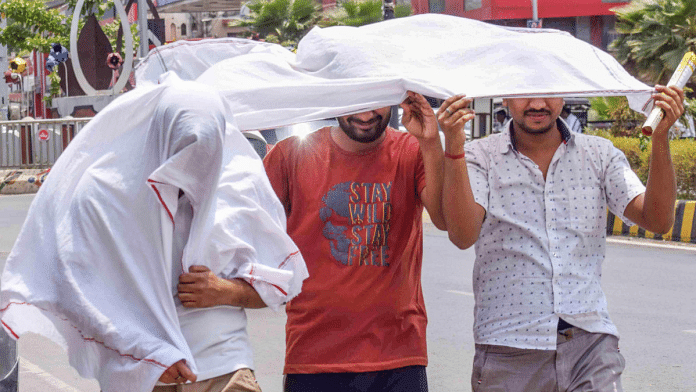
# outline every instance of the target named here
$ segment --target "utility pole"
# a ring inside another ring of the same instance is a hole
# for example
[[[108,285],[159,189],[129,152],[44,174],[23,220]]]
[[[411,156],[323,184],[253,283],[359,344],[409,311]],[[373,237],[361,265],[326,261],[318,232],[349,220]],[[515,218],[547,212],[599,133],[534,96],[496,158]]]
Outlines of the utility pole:
[[[537,0],[530,0],[532,1],[532,5],[533,21],[538,21],[538,13]]]
[[[138,5],[137,10],[139,35],[140,37],[140,43],[138,51],[138,58],[142,59],[148,54],[149,50],[149,31],[147,17],[148,5],[146,0],[138,0],[137,3]]]
[[[527,19],[527,27],[530,28],[541,28],[542,26],[542,22],[539,18],[538,15],[537,0],[531,0],[532,4],[532,18],[531,20]]]

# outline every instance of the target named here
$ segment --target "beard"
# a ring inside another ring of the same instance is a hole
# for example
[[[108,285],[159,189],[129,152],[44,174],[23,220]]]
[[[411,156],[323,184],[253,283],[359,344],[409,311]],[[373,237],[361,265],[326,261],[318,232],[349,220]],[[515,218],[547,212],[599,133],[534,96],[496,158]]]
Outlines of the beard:
[[[540,128],[531,128],[526,126],[523,122],[519,123],[515,121],[514,123],[515,127],[520,129],[520,130],[530,134],[542,134],[552,130],[556,123],[555,119],[548,124],[550,125]],[[528,113],[544,113],[551,117],[552,113],[548,110],[541,109],[543,110],[528,110],[524,111],[525,118]]]
[[[383,116],[377,114],[368,122],[364,122],[353,116],[341,117],[337,118],[340,127],[345,134],[352,140],[362,143],[370,143],[380,138],[389,124],[390,118],[390,114]],[[372,128],[365,130],[355,126],[356,123],[363,125],[371,124]]]

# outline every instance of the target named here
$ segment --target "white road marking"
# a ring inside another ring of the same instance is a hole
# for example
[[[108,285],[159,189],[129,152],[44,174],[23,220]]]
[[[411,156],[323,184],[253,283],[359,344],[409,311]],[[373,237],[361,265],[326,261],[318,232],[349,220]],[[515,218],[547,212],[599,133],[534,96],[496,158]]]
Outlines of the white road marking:
[[[641,246],[657,248],[696,251],[696,245],[688,243],[672,241],[662,241],[651,239],[646,239],[635,237],[630,237],[618,238],[618,236],[608,236],[606,242],[611,243]]]
[[[452,290],[446,290],[446,292],[468,296],[472,296],[473,298],[474,294],[473,293],[460,291]]]
[[[696,330],[683,330],[685,331],[681,331],[685,333],[696,334]]]
[[[52,387],[51,391],[64,392],[79,392],[81,391],[67,384],[61,380],[24,358],[20,356],[20,372],[26,372],[31,373],[35,376],[41,379],[41,380]]]

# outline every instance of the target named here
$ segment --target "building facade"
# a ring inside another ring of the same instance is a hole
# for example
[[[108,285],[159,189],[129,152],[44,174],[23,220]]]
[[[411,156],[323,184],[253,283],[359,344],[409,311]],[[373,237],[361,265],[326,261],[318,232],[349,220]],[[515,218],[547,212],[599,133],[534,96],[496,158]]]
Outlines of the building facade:
[[[541,21],[541,27],[558,29],[568,32],[576,37],[605,50],[609,44],[615,37],[614,27],[615,19],[612,9],[629,3],[631,1],[619,0],[536,0],[538,17]],[[427,13],[440,13],[470,18],[504,26],[519,27],[528,27],[528,21],[533,20],[533,0],[411,0],[414,14]]]

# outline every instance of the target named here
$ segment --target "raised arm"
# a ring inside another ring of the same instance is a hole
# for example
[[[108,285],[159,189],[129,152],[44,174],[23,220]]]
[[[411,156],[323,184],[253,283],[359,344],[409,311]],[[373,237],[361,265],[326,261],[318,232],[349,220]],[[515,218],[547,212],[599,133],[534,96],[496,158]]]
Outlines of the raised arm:
[[[652,147],[649,174],[645,193],[638,196],[630,202],[625,211],[625,216],[645,229],[655,233],[665,233],[670,230],[674,222],[674,207],[676,199],[676,179],[671,157],[669,142],[669,130],[672,126],[684,113],[684,91],[677,87],[655,86],[658,93],[654,97],[656,106],[662,108],[665,113],[664,117],[653,132],[652,139]]]
[[[233,279],[229,280],[221,278],[212,273],[206,266],[191,266],[188,273],[182,274],[179,279],[179,283],[178,287],[179,297],[184,307],[193,308],[203,308],[224,305],[247,308],[264,308],[266,305],[256,290],[243,279]]]
[[[438,121],[445,135],[445,148],[443,192],[442,205],[448,233],[450,240],[459,248],[466,249],[475,243],[478,238],[485,215],[485,209],[476,202],[471,188],[464,149],[466,139],[464,124],[474,118],[474,111],[469,108],[472,99],[467,99],[462,95],[457,95],[446,100],[438,111],[437,116]]]
[[[434,225],[441,230],[446,230],[445,222],[442,211],[443,163],[443,152],[434,112],[427,101],[422,95],[409,91],[409,96],[401,105],[403,110],[402,123],[409,133],[417,138],[423,159],[425,174],[425,186],[420,196],[427,211]]]

